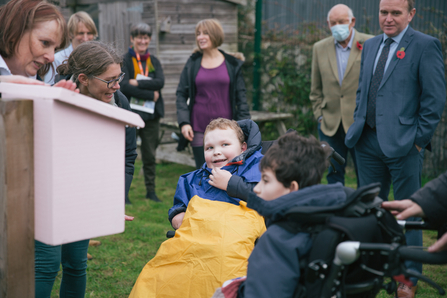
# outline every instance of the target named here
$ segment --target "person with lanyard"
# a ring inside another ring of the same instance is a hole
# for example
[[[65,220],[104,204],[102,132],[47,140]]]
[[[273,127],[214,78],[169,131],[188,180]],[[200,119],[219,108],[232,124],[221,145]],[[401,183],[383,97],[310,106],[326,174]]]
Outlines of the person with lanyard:
[[[164,85],[164,76],[162,67],[158,59],[149,53],[148,49],[151,39],[152,31],[150,26],[144,23],[140,23],[131,27],[130,37],[131,46],[126,54],[124,55],[122,71],[125,75],[121,84],[121,89],[123,93],[128,99],[131,104],[131,109],[142,117],[146,127],[137,129],[137,133],[141,140],[141,150],[146,191],[146,198],[156,202],[160,202],[155,191],[156,159],[156,152],[159,142],[159,125],[160,120],[164,115],[164,105],[161,90]],[[131,204],[129,198],[126,198],[126,204]]]

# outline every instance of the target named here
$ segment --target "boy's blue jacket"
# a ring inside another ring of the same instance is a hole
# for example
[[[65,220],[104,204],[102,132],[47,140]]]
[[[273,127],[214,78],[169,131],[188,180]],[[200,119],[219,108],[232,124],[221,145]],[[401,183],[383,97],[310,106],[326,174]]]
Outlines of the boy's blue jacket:
[[[254,209],[267,220],[267,230],[260,238],[248,260],[247,278],[244,284],[242,293],[238,297],[252,298],[293,297],[294,292],[300,276],[300,258],[308,253],[312,245],[310,235],[306,233],[291,233],[274,223],[284,218],[286,211],[295,206],[325,206],[338,205],[346,201],[346,194],[341,183],[327,185],[315,185],[290,193],[272,201],[265,201],[251,193],[248,198],[247,207]]]
[[[248,119],[238,121],[238,123],[244,133],[247,146],[247,150],[237,157],[221,169],[229,171],[232,175],[228,183],[227,191],[222,190],[212,186],[208,183],[211,169],[207,168],[205,162],[201,169],[182,175],[179,179],[174,197],[174,205],[169,211],[169,222],[176,215],[185,211],[191,198],[196,195],[204,199],[227,202],[238,205],[240,200],[246,201],[247,197],[250,192],[261,178],[261,174],[259,168],[259,164],[262,157],[261,150],[261,137],[259,129],[256,123]]]

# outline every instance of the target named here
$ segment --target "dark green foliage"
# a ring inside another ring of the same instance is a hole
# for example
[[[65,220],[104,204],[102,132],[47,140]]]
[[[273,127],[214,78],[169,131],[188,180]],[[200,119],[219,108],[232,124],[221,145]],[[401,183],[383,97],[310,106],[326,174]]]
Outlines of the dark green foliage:
[[[294,117],[284,122],[287,128],[292,128],[304,135],[316,134],[317,124],[314,118],[309,98],[312,50],[312,43],[328,35],[326,31],[311,23],[304,25],[295,31],[296,35],[291,38],[279,30],[273,29],[269,30],[263,29],[263,36],[261,52],[261,66],[259,70],[261,74],[261,92],[260,105],[264,111],[293,113]],[[254,26],[251,12],[252,6],[248,5],[245,7],[239,6],[239,50],[244,53],[246,60],[244,67],[244,74],[247,90],[247,98],[251,101],[253,94],[253,66]],[[261,127],[264,140],[276,139],[278,135],[276,128],[273,124],[267,123]]]

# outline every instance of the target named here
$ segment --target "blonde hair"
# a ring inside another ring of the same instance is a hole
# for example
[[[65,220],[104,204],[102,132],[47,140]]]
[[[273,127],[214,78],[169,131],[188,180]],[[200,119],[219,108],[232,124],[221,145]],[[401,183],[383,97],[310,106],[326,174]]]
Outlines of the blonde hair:
[[[207,133],[213,130],[218,129],[224,130],[229,129],[233,130],[236,134],[237,137],[242,145],[245,141],[245,136],[241,128],[237,122],[238,121],[222,118],[219,118],[212,120],[207,126],[204,133],[204,140]]]
[[[90,31],[94,34],[95,38],[99,35],[98,34],[97,29],[93,20],[88,13],[87,13],[83,11],[79,11],[71,16],[68,22],[68,30],[70,38],[71,39],[73,39],[77,33],[79,23],[83,23],[87,28]]]
[[[218,47],[224,42],[224,39],[225,35],[222,26],[218,20],[216,19],[205,19],[198,22],[195,29],[196,37],[198,34],[199,30],[207,32],[213,47],[217,48]],[[196,43],[199,49],[200,49],[199,43],[198,42],[196,38]]]

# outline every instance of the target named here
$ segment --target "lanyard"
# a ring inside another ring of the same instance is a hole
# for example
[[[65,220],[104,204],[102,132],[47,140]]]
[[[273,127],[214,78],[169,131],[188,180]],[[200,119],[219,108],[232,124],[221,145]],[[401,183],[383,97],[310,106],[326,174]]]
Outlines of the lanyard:
[[[135,52],[138,63],[138,65],[140,69],[140,73],[145,76],[147,77],[148,75],[148,71],[149,69],[147,64],[146,66],[146,70],[144,74],[143,72],[143,68],[141,63],[140,56],[137,52],[136,54]]]

